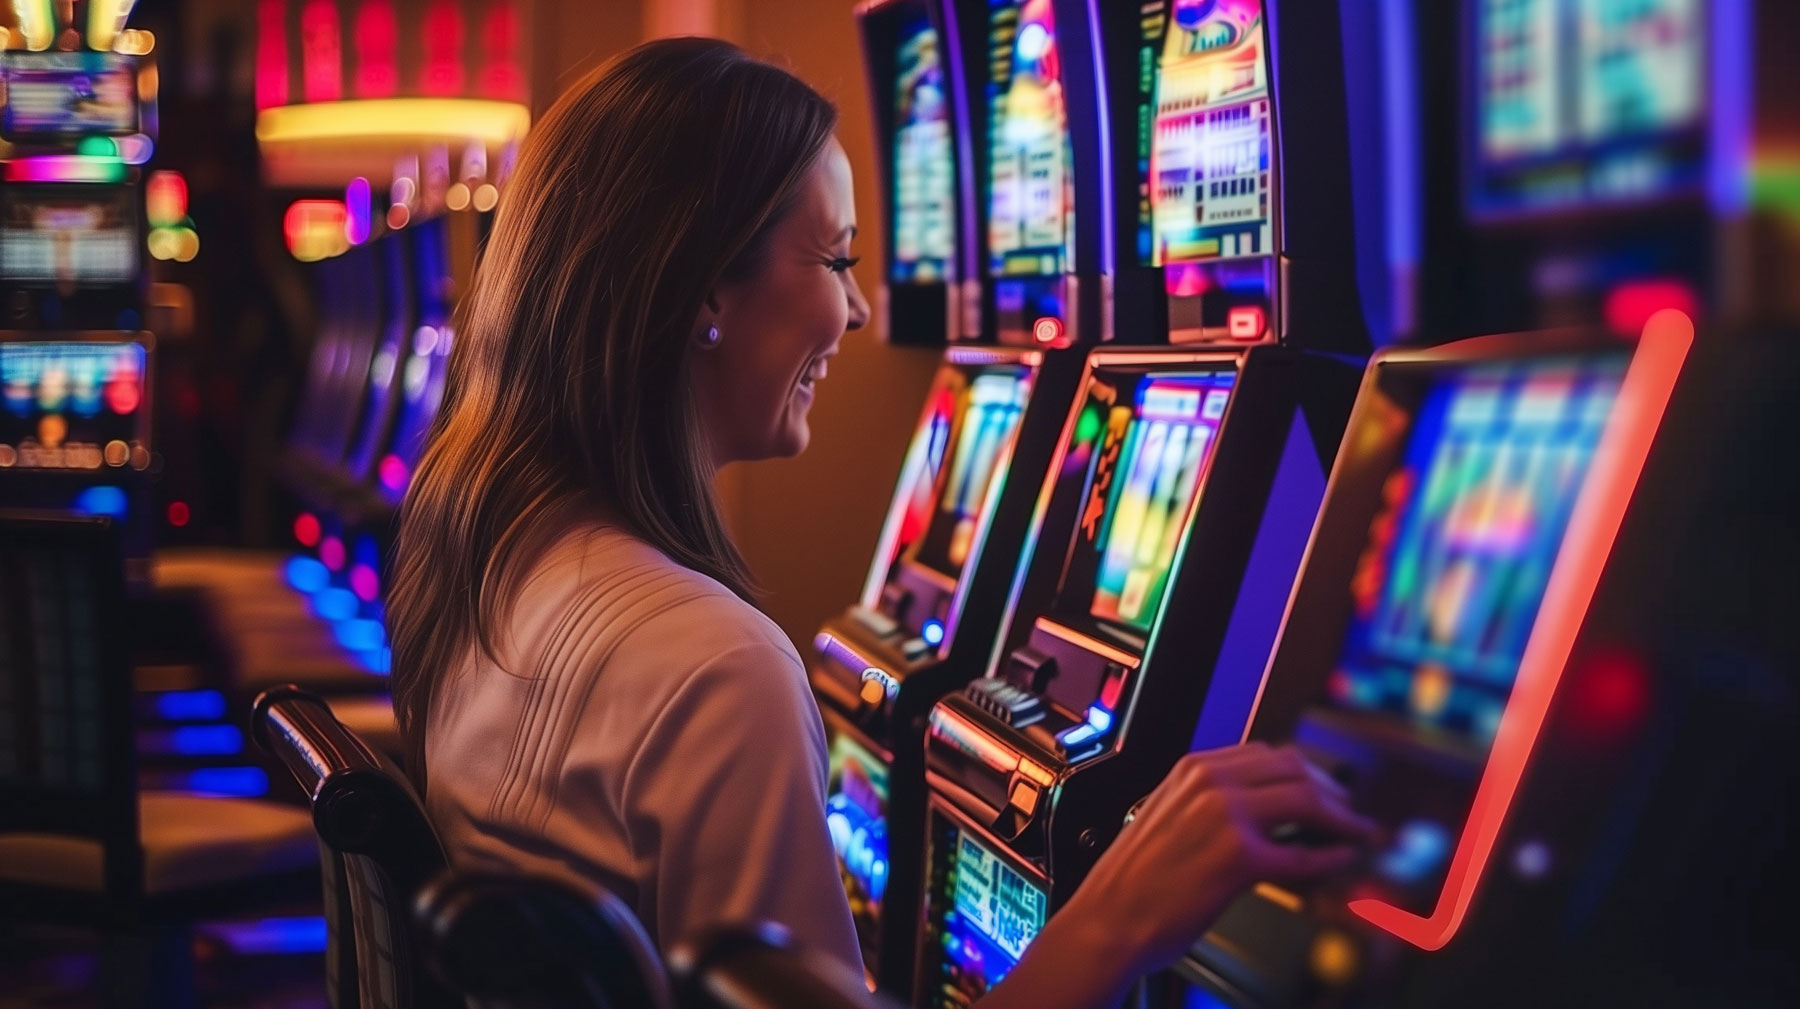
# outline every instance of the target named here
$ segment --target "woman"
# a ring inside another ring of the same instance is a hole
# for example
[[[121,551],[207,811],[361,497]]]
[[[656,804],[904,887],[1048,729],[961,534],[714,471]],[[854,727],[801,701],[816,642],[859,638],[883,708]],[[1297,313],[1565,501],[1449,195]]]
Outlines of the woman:
[[[756,608],[751,580],[723,525],[710,481],[728,463],[797,454],[808,444],[807,410],[844,333],[866,323],[870,311],[850,272],[855,225],[850,175],[830,104],[799,80],[716,40],[682,39],[647,43],[574,86],[533,130],[501,207],[456,339],[448,395],[404,510],[391,602],[397,709],[432,816],[455,860],[585,879],[623,896],[665,950],[710,924],[768,918],[855,966],[859,956],[824,822],[825,746],[801,661],[782,632]],[[1245,747],[1187,759],[1158,791],[987,1004],[1095,1007],[1119,995],[1136,974],[1171,962],[1240,889],[1257,879],[1299,881],[1346,866],[1369,828],[1294,753]],[[1270,830],[1294,822],[1346,841],[1301,848],[1270,842]]]

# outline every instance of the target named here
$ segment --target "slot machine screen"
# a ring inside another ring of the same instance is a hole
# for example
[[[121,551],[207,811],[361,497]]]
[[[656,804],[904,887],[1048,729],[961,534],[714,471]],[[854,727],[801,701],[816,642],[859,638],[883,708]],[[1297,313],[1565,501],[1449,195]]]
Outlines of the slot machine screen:
[[[866,957],[872,957],[888,873],[887,813],[889,797],[888,764],[847,734],[836,735],[829,758],[830,776],[826,808],[827,824],[859,936],[863,941]]]
[[[1060,275],[1071,266],[1072,156],[1052,0],[992,0],[990,9],[991,75],[988,85],[990,162],[987,177],[990,271],[995,277]]]
[[[1704,174],[1705,40],[1703,0],[1474,0],[1469,35],[1474,97],[1470,207],[1479,217],[1561,209],[1587,204],[1656,198],[1699,187]]]
[[[1048,912],[1048,895],[983,840],[962,828],[940,821],[934,843],[934,891],[930,901],[932,921],[930,927],[942,952],[931,1003],[938,1006],[967,1007],[1003,980],[1044,926]]]
[[[119,54],[99,52],[9,52],[0,58],[0,79],[4,84],[4,110],[0,114],[0,126],[9,140],[97,135],[130,135],[140,131],[140,112],[135,58]]]
[[[1351,621],[1321,703],[1302,713],[1296,736],[1302,745],[1345,757],[1357,766],[1357,802],[1364,811],[1397,827],[1391,846],[1374,861],[1375,883],[1389,902],[1424,916],[1432,913],[1478,781],[1506,708],[1562,541],[1620,387],[1626,363],[1623,355],[1470,366],[1447,372],[1426,391],[1398,466],[1383,483],[1382,500],[1350,587]]]
[[[923,9],[903,28],[898,48],[895,87],[894,199],[893,246],[889,280],[896,283],[930,283],[946,281],[953,251],[954,231],[952,150],[942,46]]]
[[[1092,394],[1082,409],[1065,464],[1089,467],[1088,492],[1053,613],[1076,627],[1091,627],[1116,638],[1121,627],[1131,639],[1149,632],[1160,608],[1207,462],[1211,456],[1237,374],[1226,365],[1217,370],[1198,373],[1160,372],[1125,376],[1117,386],[1100,386],[1117,391],[1111,404]]]
[[[401,400],[388,455],[381,462],[378,477],[383,493],[397,503],[402,497],[419,460],[443,396],[453,332],[450,323],[450,272],[444,219],[438,218],[419,227],[415,234],[415,277],[419,324],[404,342],[404,357],[399,377]]]
[[[147,355],[143,345],[133,342],[109,343],[33,343],[0,343],[0,391],[5,411],[0,416],[0,468],[97,470],[125,465],[141,443],[144,427],[141,410],[146,394]]]
[[[1171,0],[1156,64],[1152,138],[1149,155],[1151,225],[1149,262],[1153,265],[1272,254],[1271,167],[1271,109],[1262,0]]]
[[[883,581],[892,577],[890,568],[918,539],[933,516],[939,479],[947,452],[950,435],[956,419],[958,396],[955,370],[947,367],[940,374],[929,397],[927,409],[915,432],[904,461],[889,521],[897,524],[888,556],[882,558]]]
[[[382,295],[379,306],[368,306],[367,311],[383,318],[381,343],[371,357],[362,393],[363,403],[359,432],[353,442],[349,462],[350,475],[359,482],[366,480],[376,467],[376,459],[390,439],[395,422],[395,382],[405,357],[415,317],[411,291],[411,258],[408,253],[409,233],[404,231],[386,236],[374,246],[381,259],[375,265],[382,277]]]
[[[958,396],[958,423],[954,449],[914,559],[953,579],[959,578],[987,508],[1006,476],[1000,461],[1010,453],[1031,387],[1031,370],[1023,366],[994,366],[978,372]]]
[[[9,286],[66,290],[131,286],[136,281],[140,263],[135,194],[131,188],[94,185],[52,185],[10,184],[0,188],[0,205],[4,215],[0,233],[0,275]]]

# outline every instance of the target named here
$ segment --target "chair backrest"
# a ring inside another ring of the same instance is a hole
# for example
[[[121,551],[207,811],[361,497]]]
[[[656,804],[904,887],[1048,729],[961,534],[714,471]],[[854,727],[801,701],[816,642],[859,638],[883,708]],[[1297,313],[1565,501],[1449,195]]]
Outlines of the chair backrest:
[[[0,510],[0,830],[63,834],[99,839],[104,853],[104,886],[109,899],[129,899],[142,894],[142,853],[138,835],[134,742],[131,719],[130,618],[127,607],[118,531],[108,519],[39,512]]]
[[[413,787],[393,763],[339,722],[322,699],[290,684],[265,690],[253,703],[252,734],[263,748],[278,757],[310,798],[315,830],[329,854],[325,871],[327,922],[333,948],[327,966],[342,1009],[347,1001],[339,972],[355,970],[358,1009],[408,1009],[457,1004],[423,972],[409,908],[426,882],[445,868],[445,854]],[[348,929],[343,901],[348,899]]]
[[[868,991],[861,974],[823,952],[800,947],[786,930],[772,923],[752,926],[718,929],[676,949],[668,959],[677,1003],[683,1009],[899,1009],[898,1003]]]
[[[432,966],[443,982],[473,1005],[496,1009],[669,1009],[673,1005],[659,955],[630,908],[610,892],[581,890],[544,878],[451,871],[428,886],[415,907]]]

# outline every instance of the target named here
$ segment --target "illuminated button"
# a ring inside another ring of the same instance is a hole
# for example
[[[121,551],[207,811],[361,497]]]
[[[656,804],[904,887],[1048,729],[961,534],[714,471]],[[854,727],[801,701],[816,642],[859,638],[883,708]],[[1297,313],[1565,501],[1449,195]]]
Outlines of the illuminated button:
[[[131,450],[130,463],[133,469],[141,471],[149,467],[151,460],[150,452],[141,445],[134,445]]]
[[[922,638],[929,644],[934,647],[941,645],[945,636],[945,628],[942,621],[934,619],[926,621],[922,629]]]
[[[1009,805],[1023,816],[1028,817],[1034,814],[1040,795],[1040,790],[1035,784],[1025,781],[1018,781],[1012,788],[1009,799]]]
[[[870,707],[879,706],[886,698],[886,688],[878,679],[871,678],[865,680],[861,687],[859,695],[862,701]]]
[[[1233,340],[1255,340],[1261,338],[1266,328],[1266,322],[1263,310],[1260,306],[1249,305],[1233,307],[1228,313],[1228,333]]]
[[[1355,978],[1360,962],[1360,952],[1354,940],[1340,931],[1328,929],[1319,932],[1314,939],[1309,955],[1309,964],[1315,976],[1328,985],[1343,986]]]
[[[0,445],[0,468],[8,468],[16,466],[18,457],[17,450],[11,445]]]
[[[1051,344],[1057,342],[1064,336],[1065,328],[1061,320],[1051,316],[1045,316],[1037,319],[1033,326],[1033,334],[1036,341],[1043,344]]]
[[[125,465],[130,455],[130,448],[123,440],[111,440],[104,447],[104,459],[108,465],[116,468]]]

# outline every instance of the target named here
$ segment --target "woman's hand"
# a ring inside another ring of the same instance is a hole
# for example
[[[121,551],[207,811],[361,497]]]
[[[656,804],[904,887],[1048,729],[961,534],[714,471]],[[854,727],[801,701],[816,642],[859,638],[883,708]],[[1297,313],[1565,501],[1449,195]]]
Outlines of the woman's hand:
[[[1238,895],[1257,882],[1302,883],[1347,869],[1379,832],[1373,823],[1349,810],[1343,788],[1308,762],[1294,748],[1252,744],[1187,755],[1144,802],[1066,905],[1052,917],[1010,976],[980,1003],[986,1009],[1028,1005],[1041,1009],[1093,1009],[1116,1002],[1135,978],[1170,965],[1192,945]],[[1298,830],[1310,836],[1305,844],[1281,841]]]
[[[1181,956],[1240,893],[1257,882],[1301,883],[1347,869],[1377,835],[1375,824],[1349,810],[1343,787],[1305,760],[1295,748],[1253,744],[1187,755],[1141,805],[1062,912],[1119,937],[1116,941],[1139,974],[1165,967]],[[1309,843],[1283,842],[1297,828],[1309,836]]]

